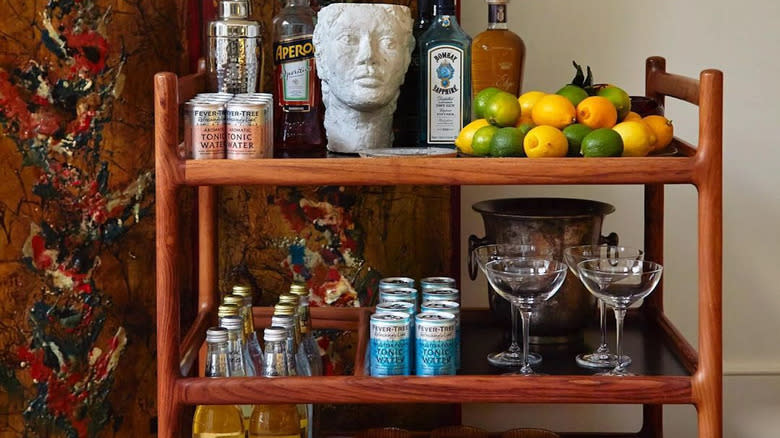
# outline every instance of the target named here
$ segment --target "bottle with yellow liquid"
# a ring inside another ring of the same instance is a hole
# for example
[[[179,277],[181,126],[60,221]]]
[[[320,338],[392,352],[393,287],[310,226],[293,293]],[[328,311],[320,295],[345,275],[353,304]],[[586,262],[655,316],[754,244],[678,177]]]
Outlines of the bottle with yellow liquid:
[[[488,28],[473,39],[472,46],[472,90],[475,96],[484,89],[490,87],[495,87],[517,96],[521,93],[526,48],[522,39],[509,29],[507,22],[507,0],[487,0],[488,6]]]
[[[255,406],[249,424],[249,438],[301,438],[301,421],[298,408],[295,404],[260,404]],[[289,372],[286,349],[288,334],[287,328],[272,326],[265,329],[264,333],[265,347],[262,376],[270,378],[288,376]]]
[[[241,411],[236,405],[199,405],[196,409],[193,420],[193,438],[245,438],[245,433]],[[230,372],[228,354],[228,330],[219,326],[207,330],[206,339],[207,346],[206,377],[230,377]]]

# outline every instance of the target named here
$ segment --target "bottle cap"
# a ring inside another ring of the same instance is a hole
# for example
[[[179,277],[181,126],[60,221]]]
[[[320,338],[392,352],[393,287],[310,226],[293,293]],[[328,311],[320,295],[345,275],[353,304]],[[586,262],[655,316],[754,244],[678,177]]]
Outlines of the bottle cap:
[[[272,326],[276,326],[281,327],[288,329],[293,327],[294,322],[291,316],[287,315],[274,315],[271,320]]]
[[[229,316],[220,317],[219,322],[220,320],[220,326],[225,328],[229,330],[243,330],[243,321],[241,317],[233,315]]]
[[[290,287],[289,293],[298,296],[308,296],[309,292],[307,288],[304,284],[300,283],[292,283]]]
[[[218,307],[218,317],[233,316],[238,316],[240,313],[240,309],[238,305],[234,304],[223,304]]]
[[[295,314],[296,307],[289,303],[280,303],[274,306],[274,315],[289,315],[291,316]]]
[[[299,302],[299,297],[290,293],[285,293],[287,294],[281,294],[279,297],[279,303],[288,303],[297,306]]]
[[[244,302],[244,298],[240,296],[231,294],[229,294],[224,296],[222,300],[223,304],[234,304],[238,306],[243,306]]]
[[[232,286],[232,294],[244,297],[248,296],[251,298],[253,294],[251,286],[243,284],[237,284]]]
[[[206,337],[206,343],[219,343],[228,341],[228,330],[223,327],[212,327],[207,330]]]
[[[272,342],[285,341],[287,338],[287,329],[282,327],[272,326],[265,329],[263,339],[267,342]]]
[[[436,0],[434,4],[434,16],[445,15],[455,15],[455,9],[456,11],[455,5],[453,0]]]

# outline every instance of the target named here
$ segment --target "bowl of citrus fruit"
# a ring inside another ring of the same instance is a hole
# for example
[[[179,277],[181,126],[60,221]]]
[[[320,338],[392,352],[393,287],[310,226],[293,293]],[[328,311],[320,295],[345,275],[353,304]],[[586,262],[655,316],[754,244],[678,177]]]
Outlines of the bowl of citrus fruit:
[[[492,87],[481,90],[474,99],[473,106],[476,119],[463,128],[454,143],[461,155],[473,156],[544,158],[549,157],[642,157],[662,152],[671,144],[673,137],[673,123],[661,115],[641,116],[631,110],[631,98],[622,88],[611,84],[592,84],[592,72],[588,66],[586,76],[579,65],[574,63],[577,72],[573,80],[554,93],[535,90],[526,92],[519,96]]]

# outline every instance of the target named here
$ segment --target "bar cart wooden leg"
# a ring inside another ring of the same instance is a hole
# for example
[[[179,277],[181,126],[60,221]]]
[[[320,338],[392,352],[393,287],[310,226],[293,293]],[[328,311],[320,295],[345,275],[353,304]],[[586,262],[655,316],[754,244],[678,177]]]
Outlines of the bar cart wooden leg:
[[[198,312],[206,312],[209,316],[210,324],[215,323],[215,312],[219,298],[219,291],[217,285],[217,213],[216,206],[217,188],[213,186],[202,186],[197,188],[198,200],[198,299],[199,303]],[[202,377],[205,375],[205,357],[206,353],[205,344],[201,338],[202,346],[199,353],[198,370],[198,375]]]
[[[647,405],[643,405],[643,424],[639,434],[640,437],[645,438],[663,438],[663,405]]]

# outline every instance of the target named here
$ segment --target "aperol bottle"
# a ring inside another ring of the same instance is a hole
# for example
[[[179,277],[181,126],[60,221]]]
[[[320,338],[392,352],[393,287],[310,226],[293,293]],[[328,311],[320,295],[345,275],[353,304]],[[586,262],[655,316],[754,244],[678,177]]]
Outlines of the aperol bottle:
[[[526,50],[523,40],[516,34],[508,29],[506,11],[508,0],[488,0],[488,28],[473,39],[472,48],[472,90],[475,95],[485,88],[496,87],[508,92],[516,96],[520,95],[522,88],[523,70]]]

